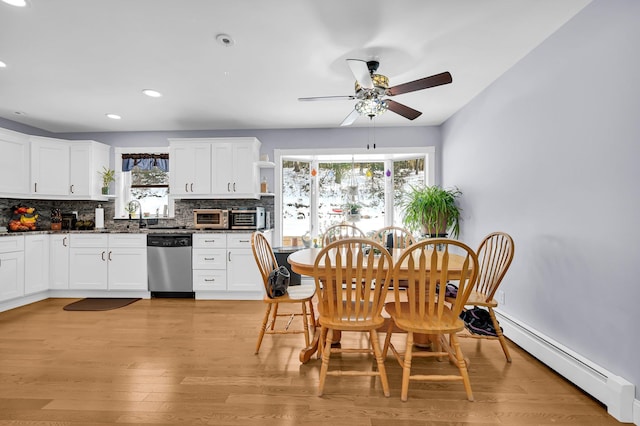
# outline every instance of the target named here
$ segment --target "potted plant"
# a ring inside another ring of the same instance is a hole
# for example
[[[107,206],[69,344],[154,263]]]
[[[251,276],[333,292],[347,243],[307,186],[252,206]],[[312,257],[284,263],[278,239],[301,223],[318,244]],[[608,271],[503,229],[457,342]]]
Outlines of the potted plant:
[[[361,205],[355,202],[350,202],[346,204],[345,208],[345,212],[346,220],[349,221],[354,222],[360,220]]]
[[[115,170],[111,169],[109,169],[103,166],[103,171],[99,172],[101,174],[103,182],[102,187],[102,194],[106,196],[109,192],[109,184],[115,181]]]
[[[457,188],[449,189],[442,188],[438,186],[410,186],[410,190],[403,194],[399,204],[400,208],[404,213],[404,217],[403,221],[405,226],[412,231],[420,231],[430,236],[445,235],[449,229],[450,234],[453,238],[457,238],[459,234],[459,223],[461,210],[457,204],[458,197],[462,194]]]

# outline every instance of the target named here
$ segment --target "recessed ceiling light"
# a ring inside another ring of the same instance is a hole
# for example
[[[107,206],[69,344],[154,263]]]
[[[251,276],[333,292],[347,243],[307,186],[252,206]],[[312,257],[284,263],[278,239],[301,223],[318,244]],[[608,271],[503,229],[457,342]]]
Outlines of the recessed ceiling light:
[[[27,4],[26,0],[1,0],[4,2],[10,5],[18,7],[23,7],[27,6]]]
[[[6,63],[5,63],[1,61],[0,62],[0,68],[5,68],[7,67]]]
[[[154,97],[155,98],[160,97],[163,95],[159,92],[151,89],[146,89],[142,91],[142,93],[150,97]]]
[[[234,41],[229,35],[225,34],[219,34],[216,36],[216,40],[221,44],[226,47],[230,47],[234,45]]]
[[[109,113],[105,115],[110,119],[119,120],[121,119],[121,116],[111,113]]]

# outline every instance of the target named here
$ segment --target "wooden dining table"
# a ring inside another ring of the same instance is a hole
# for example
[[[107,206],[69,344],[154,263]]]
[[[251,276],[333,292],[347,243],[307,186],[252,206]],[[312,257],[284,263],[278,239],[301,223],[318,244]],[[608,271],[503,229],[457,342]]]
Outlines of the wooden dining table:
[[[307,248],[291,253],[287,259],[293,272],[306,276],[314,277],[314,266],[317,256],[321,252],[322,248]],[[464,262],[464,257],[453,253],[449,253],[449,261],[448,270],[450,279],[455,280],[460,278]],[[305,363],[311,358],[318,348],[318,342],[320,335],[320,327],[316,327],[314,335],[310,345],[302,349],[299,356],[300,362]],[[429,336],[421,336],[416,334],[414,341],[418,345],[425,345],[429,343]],[[393,249],[391,253],[393,260],[394,267],[403,253],[403,249]],[[400,268],[400,274],[399,279],[403,279],[404,271],[408,276],[408,262],[405,260]],[[440,258],[437,264],[440,265]]]

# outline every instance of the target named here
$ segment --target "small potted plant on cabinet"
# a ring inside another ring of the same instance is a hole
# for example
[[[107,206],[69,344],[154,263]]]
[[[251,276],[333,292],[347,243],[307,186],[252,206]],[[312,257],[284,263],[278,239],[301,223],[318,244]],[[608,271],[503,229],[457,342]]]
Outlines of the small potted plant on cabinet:
[[[410,186],[410,190],[403,194],[400,203],[400,207],[404,214],[403,222],[406,227],[413,231],[419,231],[428,236],[445,236],[450,229],[450,234],[453,238],[457,238],[459,234],[459,223],[461,210],[457,204],[457,200],[461,194],[458,188],[448,189],[442,188],[438,186]]]
[[[109,184],[115,181],[115,170],[106,168],[107,167],[103,167],[103,171],[99,172],[101,174],[103,182],[102,187],[102,194],[104,195],[108,195],[109,193]]]

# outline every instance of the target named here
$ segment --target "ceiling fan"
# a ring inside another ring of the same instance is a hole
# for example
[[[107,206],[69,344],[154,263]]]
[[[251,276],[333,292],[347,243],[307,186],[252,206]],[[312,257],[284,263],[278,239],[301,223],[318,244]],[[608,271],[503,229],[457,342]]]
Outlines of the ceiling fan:
[[[394,96],[451,83],[453,78],[449,72],[445,72],[395,86],[389,88],[389,81],[387,77],[376,73],[380,63],[374,60],[368,61],[356,59],[347,59],[347,63],[356,80],[355,87],[355,95],[314,97],[297,98],[300,101],[337,100],[358,100],[352,112],[342,121],[341,126],[351,125],[360,115],[367,115],[370,119],[381,114],[388,109],[410,120],[414,120],[422,114],[421,112],[390,99],[385,99],[386,96]]]

